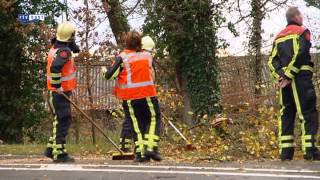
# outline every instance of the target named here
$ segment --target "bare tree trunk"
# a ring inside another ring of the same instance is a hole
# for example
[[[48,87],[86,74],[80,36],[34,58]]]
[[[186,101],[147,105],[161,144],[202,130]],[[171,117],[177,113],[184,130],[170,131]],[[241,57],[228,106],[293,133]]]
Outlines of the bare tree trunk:
[[[116,40],[118,45],[122,44],[121,43],[121,40],[120,40],[122,33],[130,31],[130,27],[128,23],[127,17],[126,17],[119,1],[120,0],[102,0],[103,6],[107,14],[110,24],[111,28]]]
[[[193,115],[192,111],[191,102],[190,96],[187,90],[187,80],[184,78],[182,78],[181,87],[182,85],[182,92],[184,104],[184,108],[183,115],[184,122],[190,126],[192,126],[194,124],[193,119]]]
[[[183,114],[183,121],[190,126],[191,126],[194,124],[193,119],[193,115],[192,111],[190,95],[187,89],[187,79],[183,76],[179,67],[180,66],[176,66],[176,72],[178,85],[178,89],[182,90],[180,92],[183,97],[184,108],[183,111],[182,116]]]
[[[87,89],[89,98],[90,108],[90,114],[93,121],[95,121],[95,118],[92,112],[94,107],[93,106],[93,95],[91,89],[91,84],[90,82],[91,77],[90,75],[86,77],[90,78],[89,80],[88,78],[87,80]],[[95,128],[92,124],[91,128],[92,138],[92,143],[95,144],[96,144],[96,133]],[[88,67],[87,65],[88,73],[90,73],[89,65]]]
[[[251,3],[252,12],[251,15],[253,19],[252,26],[252,33],[250,39],[250,47],[252,55],[254,58],[254,65],[255,91],[255,95],[261,95],[262,93],[261,87],[262,83],[262,71],[263,69],[261,49],[262,47],[262,35],[261,37],[262,31],[262,21],[264,17],[264,14],[262,10],[262,2],[258,0],[252,0]]]
[[[73,122],[75,126],[75,140],[76,144],[79,144],[80,142],[80,124],[79,120],[80,118],[77,112],[73,121]],[[78,104],[77,98],[75,97],[74,96],[75,103]]]
[[[69,21],[68,7],[68,3],[67,0],[64,0],[64,3],[66,7],[65,10],[66,20]]]
[[[92,115],[93,104],[93,100],[91,88],[91,82],[90,65],[89,67],[90,63],[88,57],[86,57],[86,84],[89,100],[90,115],[91,115],[93,121],[95,121],[94,117]],[[86,10],[86,22],[85,39],[85,49],[88,55],[89,51],[89,41],[88,43],[89,35],[89,7],[88,0],[85,0]],[[95,127],[93,125],[91,126],[92,142],[94,144],[96,144],[96,136]]]

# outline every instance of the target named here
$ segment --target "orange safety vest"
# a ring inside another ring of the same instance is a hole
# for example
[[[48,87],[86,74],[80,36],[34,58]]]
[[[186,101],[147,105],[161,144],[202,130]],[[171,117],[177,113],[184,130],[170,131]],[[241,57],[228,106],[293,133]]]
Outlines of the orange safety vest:
[[[127,100],[142,99],[148,97],[153,97],[157,95],[155,85],[152,76],[152,55],[147,52],[137,52],[130,50],[126,50],[120,54],[123,61],[123,69],[120,73],[118,77],[115,89],[115,95],[119,98],[123,100]]]
[[[71,91],[75,89],[76,87],[76,69],[73,57],[63,66],[61,73],[61,86],[64,92],[65,91]],[[51,48],[48,54],[47,63],[47,86],[48,90],[56,90],[56,88],[51,86],[51,75],[50,77],[51,72],[50,71],[52,63],[54,60],[56,56],[56,54],[59,49],[57,48]]]

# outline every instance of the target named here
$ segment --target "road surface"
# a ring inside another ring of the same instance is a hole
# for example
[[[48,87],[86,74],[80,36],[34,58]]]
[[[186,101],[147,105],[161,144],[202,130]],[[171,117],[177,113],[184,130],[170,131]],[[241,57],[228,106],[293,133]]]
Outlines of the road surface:
[[[280,180],[320,179],[320,162],[314,162],[294,161],[281,163],[280,161],[258,162],[248,162],[243,164],[237,163],[223,163],[201,164],[177,164],[173,162],[154,163],[144,164],[136,164],[129,161],[94,161],[93,163],[89,161],[78,161],[78,163],[68,164],[54,164],[49,161],[36,161],[32,160],[22,161],[6,161],[3,158],[0,162],[0,180],[128,180],[173,180],[177,179],[188,180],[257,180],[281,179]]]

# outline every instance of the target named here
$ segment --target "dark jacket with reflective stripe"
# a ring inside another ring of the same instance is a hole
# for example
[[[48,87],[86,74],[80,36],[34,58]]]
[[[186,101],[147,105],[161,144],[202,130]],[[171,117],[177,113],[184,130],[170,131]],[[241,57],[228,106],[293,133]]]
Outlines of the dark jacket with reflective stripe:
[[[123,61],[121,57],[122,56],[117,56],[114,63],[113,64],[108,70],[106,74],[105,73],[105,78],[108,80],[113,80],[119,75],[123,68],[122,65]]]
[[[294,23],[289,23],[287,27],[278,34],[274,42],[272,52],[268,64],[271,71],[272,75],[278,81],[280,77],[289,79],[293,79],[301,70],[308,70],[312,71],[314,65],[311,61],[310,51],[311,45],[310,39],[311,35],[309,30],[305,28]]]
[[[75,68],[74,61],[72,57],[72,53],[67,43],[57,41],[54,46],[50,51],[48,56],[47,65],[47,86],[49,90],[55,90],[61,87],[65,90],[69,91],[74,89],[76,85],[75,76]]]

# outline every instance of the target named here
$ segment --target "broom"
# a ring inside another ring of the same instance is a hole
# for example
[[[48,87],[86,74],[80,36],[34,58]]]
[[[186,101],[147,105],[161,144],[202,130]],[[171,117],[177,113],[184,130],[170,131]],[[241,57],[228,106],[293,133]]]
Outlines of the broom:
[[[191,141],[188,140],[175,125],[170,121],[168,117],[167,118],[163,112],[162,115],[165,119],[166,119],[169,124],[179,135],[186,143],[186,145],[185,149],[189,151],[195,150],[196,148],[192,145]]]
[[[113,154],[112,156],[112,160],[133,160],[135,157],[133,153],[127,153],[123,152],[111,138],[105,134],[105,133],[90,117],[75,104],[66,94],[62,93],[63,96],[79,111],[88,121],[100,131],[105,138],[107,138],[110,143],[116,148],[119,153],[117,154]]]

